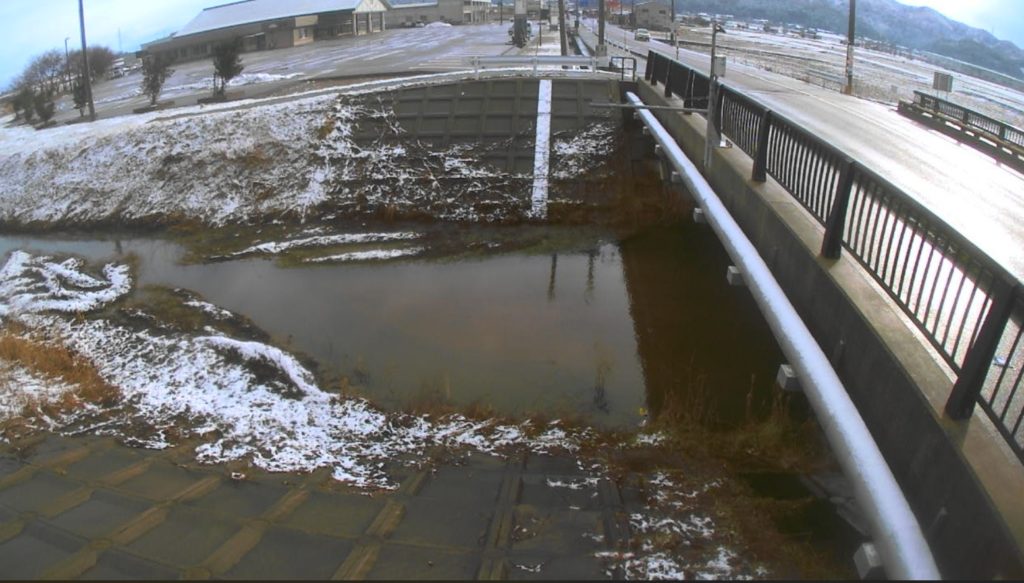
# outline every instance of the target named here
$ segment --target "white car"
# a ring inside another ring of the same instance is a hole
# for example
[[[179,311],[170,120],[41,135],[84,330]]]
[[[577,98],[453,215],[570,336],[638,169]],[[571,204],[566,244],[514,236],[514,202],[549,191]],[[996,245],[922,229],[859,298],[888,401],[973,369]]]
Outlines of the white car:
[[[635,30],[634,39],[638,41],[650,41],[651,38],[649,30],[644,28],[639,28]]]

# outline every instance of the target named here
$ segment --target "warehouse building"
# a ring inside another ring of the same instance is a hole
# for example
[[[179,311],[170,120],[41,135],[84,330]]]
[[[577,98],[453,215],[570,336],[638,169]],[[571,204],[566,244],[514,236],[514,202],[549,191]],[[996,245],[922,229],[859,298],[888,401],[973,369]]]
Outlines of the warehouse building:
[[[673,19],[670,14],[671,10],[667,3],[660,1],[652,1],[650,2],[637,3],[634,8],[635,20],[635,26],[639,28],[646,28],[653,31],[669,31],[672,25]]]
[[[350,35],[363,35],[383,31],[386,27],[385,13],[391,8],[388,0],[244,0],[205,9],[176,34],[142,46],[142,53],[167,57],[180,61],[208,58],[216,45],[238,39],[242,41],[242,50],[247,52],[299,46],[321,39]]]
[[[394,28],[413,26],[417,23],[445,22],[452,24],[466,24],[481,23],[489,21],[490,0],[390,0],[390,9],[386,14],[387,27]]]

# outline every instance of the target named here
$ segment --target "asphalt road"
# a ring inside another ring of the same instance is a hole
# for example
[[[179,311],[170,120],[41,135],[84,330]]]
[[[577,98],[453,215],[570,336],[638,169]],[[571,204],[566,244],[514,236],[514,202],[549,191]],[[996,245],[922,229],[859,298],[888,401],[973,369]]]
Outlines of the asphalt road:
[[[304,46],[271,51],[242,54],[243,74],[228,86],[229,95],[247,98],[263,97],[300,89],[304,86],[339,78],[450,71],[466,69],[468,57],[479,55],[500,55],[514,48],[509,42],[506,23],[463,26],[435,26],[395,29],[372,35],[316,42]],[[159,101],[173,103],[172,107],[195,106],[198,99],[212,95],[212,62],[208,59],[174,65],[175,72],[165,84]],[[148,98],[140,94],[141,72],[137,71],[129,75],[101,83],[94,87],[94,98],[98,116],[103,118],[131,114],[132,109],[148,105]],[[58,102],[57,122],[72,120],[80,116],[66,97]]]
[[[1024,176],[982,153],[899,115],[894,107],[841,94],[794,79],[745,65],[729,63],[723,83],[743,92],[830,142],[910,194],[1020,278],[1024,277]],[[657,41],[639,42],[632,39],[632,34],[609,24],[607,35],[610,41],[644,54],[651,49],[675,58],[675,48]],[[707,72],[709,55],[680,48],[679,54],[681,62]]]

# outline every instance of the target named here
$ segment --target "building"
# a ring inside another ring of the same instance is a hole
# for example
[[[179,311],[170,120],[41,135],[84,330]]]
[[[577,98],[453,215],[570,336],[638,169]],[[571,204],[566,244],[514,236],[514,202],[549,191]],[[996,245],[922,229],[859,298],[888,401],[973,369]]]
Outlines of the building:
[[[387,13],[386,19],[388,28],[408,27],[418,23],[444,22],[452,24],[466,24],[489,22],[488,11],[491,5],[490,0],[390,0],[391,9]]]
[[[171,36],[143,45],[141,53],[164,56],[180,61],[208,58],[216,45],[236,39],[241,39],[243,51],[255,51],[304,45],[319,39],[368,34],[385,30],[386,26],[385,14],[391,6],[388,0],[244,0],[227,4],[206,8],[183,28]]]
[[[637,28],[645,28],[654,31],[667,31],[671,30],[672,20],[670,6],[666,3],[658,1],[651,1],[649,2],[637,3],[634,8],[635,18]]]

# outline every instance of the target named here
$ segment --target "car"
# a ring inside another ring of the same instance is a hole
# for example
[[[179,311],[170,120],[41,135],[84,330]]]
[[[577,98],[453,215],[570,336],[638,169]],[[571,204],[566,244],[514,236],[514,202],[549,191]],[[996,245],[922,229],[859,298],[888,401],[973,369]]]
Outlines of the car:
[[[644,28],[639,28],[635,30],[634,39],[638,41],[650,41],[651,38],[649,30]]]
[[[524,24],[526,24],[526,33],[528,37],[533,35],[532,26],[532,22],[528,21]],[[514,31],[515,29],[514,24],[508,28],[508,34],[510,37],[514,36]]]

